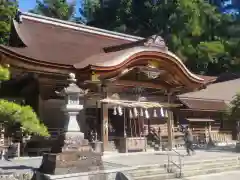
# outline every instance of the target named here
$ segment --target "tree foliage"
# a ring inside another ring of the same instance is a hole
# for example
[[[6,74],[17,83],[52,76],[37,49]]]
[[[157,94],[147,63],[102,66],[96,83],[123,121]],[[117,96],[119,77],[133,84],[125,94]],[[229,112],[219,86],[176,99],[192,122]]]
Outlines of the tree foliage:
[[[111,1],[104,7],[96,6],[92,13],[89,25],[120,32],[127,33],[140,36],[147,37],[153,34],[159,34],[164,38],[168,45],[169,49],[178,55],[187,65],[191,70],[197,73],[202,73],[210,75],[214,75],[228,71],[239,71],[240,67],[239,59],[239,55],[237,51],[239,44],[238,34],[230,32],[232,31],[236,31],[237,21],[231,15],[222,13],[217,6],[219,6],[224,2],[219,0],[212,1],[198,0],[199,1],[187,0],[159,1],[144,0],[121,0],[117,1]]]
[[[1,119],[4,119],[6,124],[13,124],[17,123],[21,124],[21,126],[24,132],[27,132],[32,134],[36,134],[42,136],[49,136],[47,129],[44,125],[44,124],[41,123],[36,114],[30,106],[22,106],[12,102],[10,102],[6,100],[0,100],[0,115]]]
[[[80,19],[81,22],[84,22],[89,21],[87,22],[94,20],[93,14],[94,16],[95,12],[95,11],[101,7],[99,0],[82,0],[81,7],[80,5],[79,11],[81,15],[80,17],[76,17],[75,19],[77,23]]]
[[[10,76],[10,72],[9,71],[8,66],[4,66],[0,65],[0,81],[4,81],[9,80]]]
[[[36,6],[31,12],[38,14],[44,15],[50,17],[59,19],[64,20],[69,20],[73,17],[75,9],[75,4],[74,2],[70,3],[66,1],[68,0],[42,0],[44,1],[37,0],[37,4]]]
[[[228,111],[228,117],[233,120],[239,120],[240,116],[240,93],[237,93],[234,97],[230,104],[230,107]]]
[[[11,26],[11,18],[15,16],[17,9],[17,1],[15,0],[0,0],[0,44],[5,44],[5,46],[8,42],[9,35]]]
[[[20,124],[24,132],[35,134],[42,136],[49,136],[47,129],[44,124],[41,123],[36,114],[30,106],[23,106],[6,100],[0,99],[0,116],[1,120],[0,121],[3,120],[5,124],[9,125],[13,124],[18,123]],[[10,73],[8,67],[0,66],[0,81],[4,81],[9,80],[10,76]]]

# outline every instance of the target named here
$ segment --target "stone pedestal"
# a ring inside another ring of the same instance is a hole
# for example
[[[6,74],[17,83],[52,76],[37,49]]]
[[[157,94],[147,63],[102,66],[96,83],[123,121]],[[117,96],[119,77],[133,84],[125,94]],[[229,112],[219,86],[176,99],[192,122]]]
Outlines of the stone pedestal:
[[[47,153],[43,155],[43,161],[39,169],[39,172],[46,174],[58,175],[72,173],[76,173],[92,171],[100,170],[102,167],[102,160],[101,158],[102,154],[91,151],[89,146],[83,146],[81,150],[77,151],[64,151],[61,153],[56,153],[58,154],[52,153]]]

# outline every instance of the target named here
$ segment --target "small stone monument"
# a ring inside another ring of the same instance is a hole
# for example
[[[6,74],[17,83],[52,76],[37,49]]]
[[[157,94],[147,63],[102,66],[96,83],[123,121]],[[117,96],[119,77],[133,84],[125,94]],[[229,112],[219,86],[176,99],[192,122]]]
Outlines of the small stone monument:
[[[84,139],[84,133],[81,132],[80,126],[77,120],[77,116],[80,110],[81,110],[85,107],[80,102],[80,98],[83,98],[87,93],[87,92],[78,87],[76,83],[75,74],[70,73],[68,78],[69,83],[68,87],[63,89],[61,92],[56,92],[60,95],[65,97],[65,104],[62,109],[65,113],[67,117],[66,121],[65,132],[65,138],[61,153],[47,153],[43,155],[43,160],[39,170],[41,173],[50,174],[58,174],[75,173],[84,172],[92,170],[100,170],[102,163],[101,157],[103,152],[99,153],[94,152],[89,144],[88,140]]]

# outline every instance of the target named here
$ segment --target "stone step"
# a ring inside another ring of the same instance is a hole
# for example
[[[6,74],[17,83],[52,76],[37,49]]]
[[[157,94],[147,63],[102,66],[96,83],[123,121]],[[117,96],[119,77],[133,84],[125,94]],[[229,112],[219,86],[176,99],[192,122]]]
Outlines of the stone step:
[[[188,177],[199,176],[197,175],[211,174],[223,172],[238,170],[240,170],[240,166],[238,165],[227,165],[224,167],[217,167],[209,169],[203,169],[195,170],[189,169],[188,171],[186,170],[182,172],[182,174],[181,178]],[[160,172],[159,173],[151,174],[147,174],[140,176],[135,176],[131,174],[132,177],[136,180],[169,180],[173,180],[180,177],[178,173],[162,173],[164,172],[160,170]]]
[[[197,166],[199,165],[191,166],[185,166],[182,168],[182,172],[195,171],[208,170],[216,168],[222,168],[229,167],[233,165],[236,166],[240,166],[237,162],[230,162],[226,163],[214,163],[203,166]],[[179,171],[179,169],[177,168],[173,168],[173,171],[172,172],[178,173]]]
[[[195,160],[187,161],[183,159],[182,162],[185,166],[189,166],[193,165],[191,166],[197,165],[199,166],[200,165],[204,166],[208,164],[217,163],[233,162],[240,162],[240,158],[238,157],[215,157],[217,158],[212,158],[205,160]],[[178,158],[176,157],[175,156],[174,162],[178,164],[179,162]],[[165,167],[167,166],[167,162],[166,161],[164,165]]]
[[[172,179],[176,177],[176,175],[172,173],[171,174],[169,173],[163,173],[165,174],[161,174],[147,175],[133,178],[136,180],[161,180]]]
[[[239,163],[237,159],[226,159],[228,160],[217,162],[219,161],[210,161],[205,163],[195,164],[185,164],[182,169],[182,171],[186,171],[190,169],[194,171],[196,170],[197,171],[203,169],[209,169],[217,167],[224,167],[233,165],[237,165]],[[146,166],[140,167],[136,170],[135,170],[130,173],[133,177],[141,176],[154,175],[164,173],[166,173],[166,171],[163,167],[163,165],[153,165],[149,166]],[[173,172],[175,172],[179,169],[173,168]]]
[[[193,164],[195,165],[191,164],[185,164],[183,165],[183,169],[190,169],[188,168],[195,169],[206,168],[206,167],[210,168],[211,167],[221,166],[228,165],[237,164],[235,165],[239,164],[240,161],[238,160],[228,160],[224,161],[219,161],[211,162],[203,163]]]
[[[209,159],[205,160],[185,161],[182,169],[182,173],[184,177],[188,177],[200,175],[205,174],[215,173],[234,170],[239,169],[240,171],[240,162],[239,157],[233,156],[235,157],[216,157]],[[159,164],[151,165],[139,166],[136,171],[135,169],[129,173],[134,179],[145,180],[152,180],[169,179],[179,177],[179,169],[174,167],[172,173],[167,173],[166,166],[167,168],[166,163],[164,164]],[[178,163],[177,159],[175,163]]]
[[[128,174],[131,174],[132,177],[146,176],[151,175],[163,174],[167,173],[165,169],[163,168],[151,168],[147,169],[144,169],[146,170],[142,169],[134,170]]]
[[[137,170],[143,170],[154,169],[158,168],[163,169],[165,168],[164,164],[154,164],[150,165],[142,165],[137,167]]]
[[[210,174],[218,173],[223,172],[229,171],[240,170],[240,166],[238,165],[228,165],[224,167],[217,167],[209,169],[203,169],[195,170],[191,170],[191,169],[187,171],[183,171],[182,177],[189,177],[201,175]],[[177,178],[178,176],[178,174],[174,174],[176,175]]]
[[[183,160],[183,168],[187,168],[192,167],[192,168],[199,167],[197,168],[201,167],[204,167],[209,166],[207,167],[214,166],[215,166],[223,164],[223,165],[226,164],[236,164],[240,163],[240,160],[237,158],[227,158],[223,159],[216,159],[200,161],[184,162]],[[176,161],[174,162],[177,164],[180,162]],[[165,168],[167,165],[168,164],[165,164]]]

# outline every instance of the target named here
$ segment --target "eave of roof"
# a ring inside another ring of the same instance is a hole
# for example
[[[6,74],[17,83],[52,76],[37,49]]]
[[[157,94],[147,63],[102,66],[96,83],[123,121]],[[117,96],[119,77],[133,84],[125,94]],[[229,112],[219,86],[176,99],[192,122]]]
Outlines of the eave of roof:
[[[183,72],[190,77],[196,81],[200,82],[204,82],[204,79],[190,72],[180,59],[174,54],[168,50],[164,50],[164,51],[159,48],[153,47],[137,46],[139,47],[135,47],[128,49],[116,52],[109,53],[105,53],[100,55],[98,54],[86,59],[83,61],[73,66],[80,69],[88,66],[93,67],[93,66],[98,67],[109,69],[114,69],[118,66],[122,66],[122,65],[127,63],[131,58],[137,56],[137,54],[145,53],[147,54],[153,52],[151,53],[156,53],[160,55],[165,55],[167,56],[169,61],[173,61],[177,64],[178,64],[181,69],[182,67]],[[98,60],[96,63],[96,59]]]
[[[181,98],[207,100],[220,101],[224,101],[228,104],[230,102],[231,102],[235,95],[239,92],[240,88],[240,78],[232,80],[216,83],[215,83],[208,85],[206,89],[203,89],[199,91],[191,92],[179,95],[178,97]]]
[[[216,99],[209,99],[197,98],[193,98],[179,97],[179,101],[185,105],[187,107],[192,110],[205,110],[220,111],[224,111],[226,110],[228,105],[227,105],[225,101]]]
[[[20,55],[19,53],[14,51],[10,49],[6,46],[2,45],[0,45],[0,52],[3,53],[3,54],[13,58],[17,58],[28,63],[30,63],[46,66],[50,66],[58,68],[62,68],[73,69],[73,66],[68,64],[51,63],[51,62],[40,61],[36,59],[27,57],[25,56]]]

